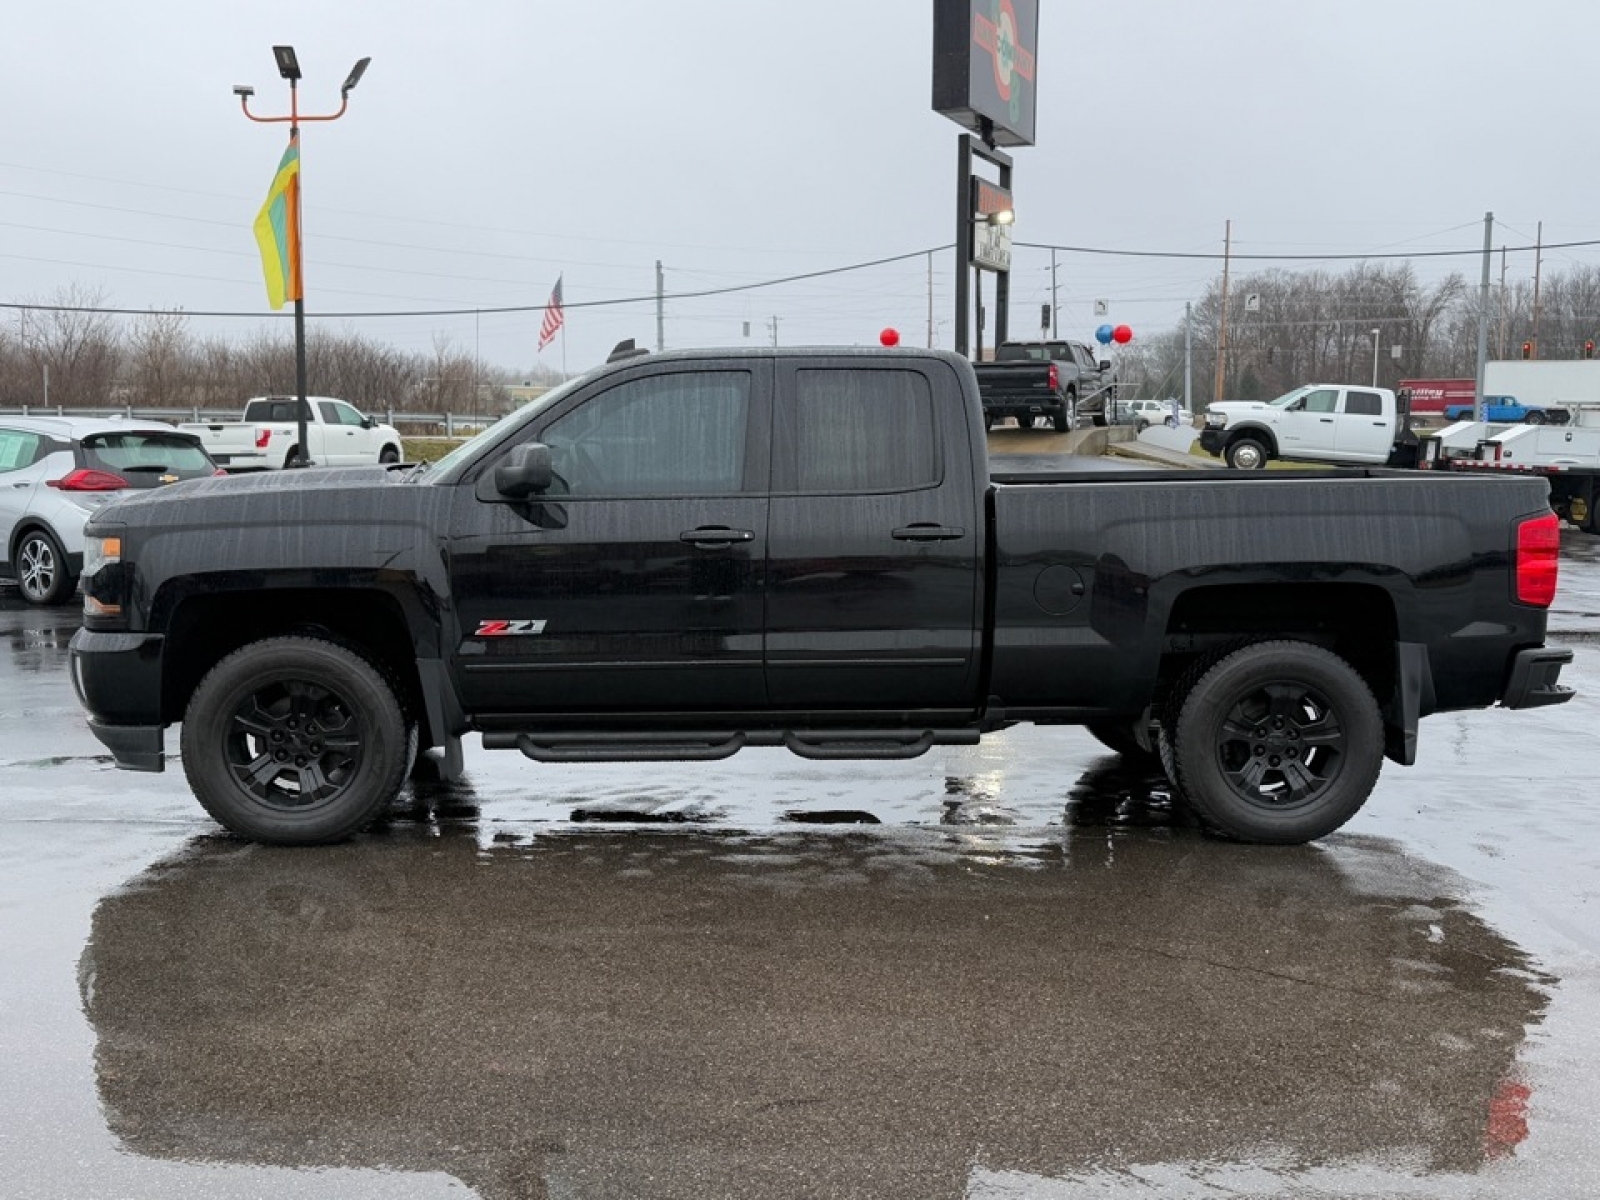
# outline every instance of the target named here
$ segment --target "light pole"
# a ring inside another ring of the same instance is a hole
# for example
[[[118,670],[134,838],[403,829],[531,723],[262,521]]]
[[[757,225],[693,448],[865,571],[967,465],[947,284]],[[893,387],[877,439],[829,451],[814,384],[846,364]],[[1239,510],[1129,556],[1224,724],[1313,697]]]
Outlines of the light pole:
[[[1375,389],[1378,384],[1380,329],[1374,329],[1370,331],[1373,341],[1373,364],[1372,385]]]
[[[297,200],[289,206],[288,216],[294,227],[286,233],[291,261],[289,265],[289,286],[295,305],[297,411],[297,457],[292,466],[304,467],[312,465],[307,452],[307,383],[301,238],[300,205]],[[336,112],[323,115],[302,115],[298,109],[297,86],[302,74],[293,46],[277,45],[272,48],[280,76],[289,82],[291,96],[290,113],[285,116],[260,116],[250,111],[249,100],[255,89],[246,85],[237,85],[232,89],[240,99],[244,115],[251,120],[261,123],[290,123],[290,145],[297,148],[300,121],[333,121],[345,114],[349,93],[355,88],[370,63],[370,57],[363,57],[354,66],[341,87],[341,104]],[[298,197],[298,177],[294,185]]]

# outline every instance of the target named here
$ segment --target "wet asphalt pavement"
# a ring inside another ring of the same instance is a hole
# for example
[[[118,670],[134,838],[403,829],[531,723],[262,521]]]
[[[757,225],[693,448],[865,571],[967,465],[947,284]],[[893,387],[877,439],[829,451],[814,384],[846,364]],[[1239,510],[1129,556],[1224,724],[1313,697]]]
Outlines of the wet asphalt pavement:
[[[379,829],[346,846],[292,852],[249,846],[222,835],[191,799],[175,760],[163,776],[116,772],[83,725],[64,667],[76,612],[32,610],[0,591],[0,1192],[5,1197],[942,1197],[1569,1197],[1600,1194],[1600,1152],[1592,1144],[1600,1089],[1600,803],[1593,732],[1600,712],[1600,540],[1567,533],[1552,639],[1574,646],[1577,700],[1555,709],[1442,715],[1424,721],[1419,765],[1386,768],[1374,798],[1345,831],[1312,848],[1243,848],[1203,838],[1174,814],[1159,777],[1123,763],[1077,729],[1026,729],[904,763],[825,764],[758,749],[715,764],[549,766],[469,747],[467,783],[416,795]]]

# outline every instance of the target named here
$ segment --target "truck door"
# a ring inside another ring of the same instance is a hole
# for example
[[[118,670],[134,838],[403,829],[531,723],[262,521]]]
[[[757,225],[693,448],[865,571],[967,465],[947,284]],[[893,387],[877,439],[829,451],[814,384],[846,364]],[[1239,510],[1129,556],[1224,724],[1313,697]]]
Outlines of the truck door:
[[[330,466],[347,466],[376,461],[376,454],[366,455],[366,432],[361,426],[361,415],[349,405],[333,400],[317,401],[316,408],[321,417],[321,427],[308,428],[308,437],[318,461]],[[317,436],[320,432],[321,438],[319,449]]]
[[[466,709],[488,714],[746,710],[765,704],[762,652],[763,587],[767,541],[768,399],[771,371],[761,360],[726,368],[687,364],[676,370],[650,366],[600,379],[529,426],[524,439],[550,446],[556,478],[551,490],[527,504],[494,500],[492,464],[456,489],[449,571],[459,628],[453,666]]]
[[[983,433],[968,429],[957,376],[943,364],[814,358],[779,362],[774,411],[774,475],[768,558],[766,673],[769,697],[774,708],[969,710],[975,705],[983,517],[978,511],[970,439]]]
[[[1348,461],[1380,464],[1387,461],[1395,442],[1396,420],[1394,414],[1385,414],[1383,397],[1379,392],[1363,389],[1349,388],[1344,391],[1344,402],[1336,424],[1336,445],[1339,458]]]
[[[1318,388],[1306,393],[1289,409],[1282,412],[1274,424],[1281,452],[1287,456],[1330,458],[1336,456],[1336,417],[1340,393],[1339,388]]]

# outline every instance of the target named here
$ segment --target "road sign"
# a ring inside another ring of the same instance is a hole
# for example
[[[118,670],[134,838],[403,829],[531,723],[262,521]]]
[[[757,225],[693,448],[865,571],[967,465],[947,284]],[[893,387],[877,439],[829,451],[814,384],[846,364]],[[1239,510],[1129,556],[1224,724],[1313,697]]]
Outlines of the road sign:
[[[1261,308],[1261,297],[1259,293],[1250,293],[1246,295],[1246,302],[1245,307],[1247,313],[1258,313]]]
[[[1104,299],[1097,299],[1094,303],[1094,316],[1101,317],[1108,315],[1109,309],[1109,302]]]

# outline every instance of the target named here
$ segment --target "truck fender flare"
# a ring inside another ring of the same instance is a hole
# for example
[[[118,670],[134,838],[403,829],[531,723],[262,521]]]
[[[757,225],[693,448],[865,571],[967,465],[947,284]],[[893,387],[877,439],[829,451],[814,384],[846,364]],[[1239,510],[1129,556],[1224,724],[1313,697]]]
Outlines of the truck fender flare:
[[[1275,436],[1270,427],[1257,423],[1251,422],[1234,427],[1230,426],[1226,431],[1227,435],[1225,445],[1230,445],[1244,436],[1263,442],[1272,456],[1277,457],[1280,452]]]

